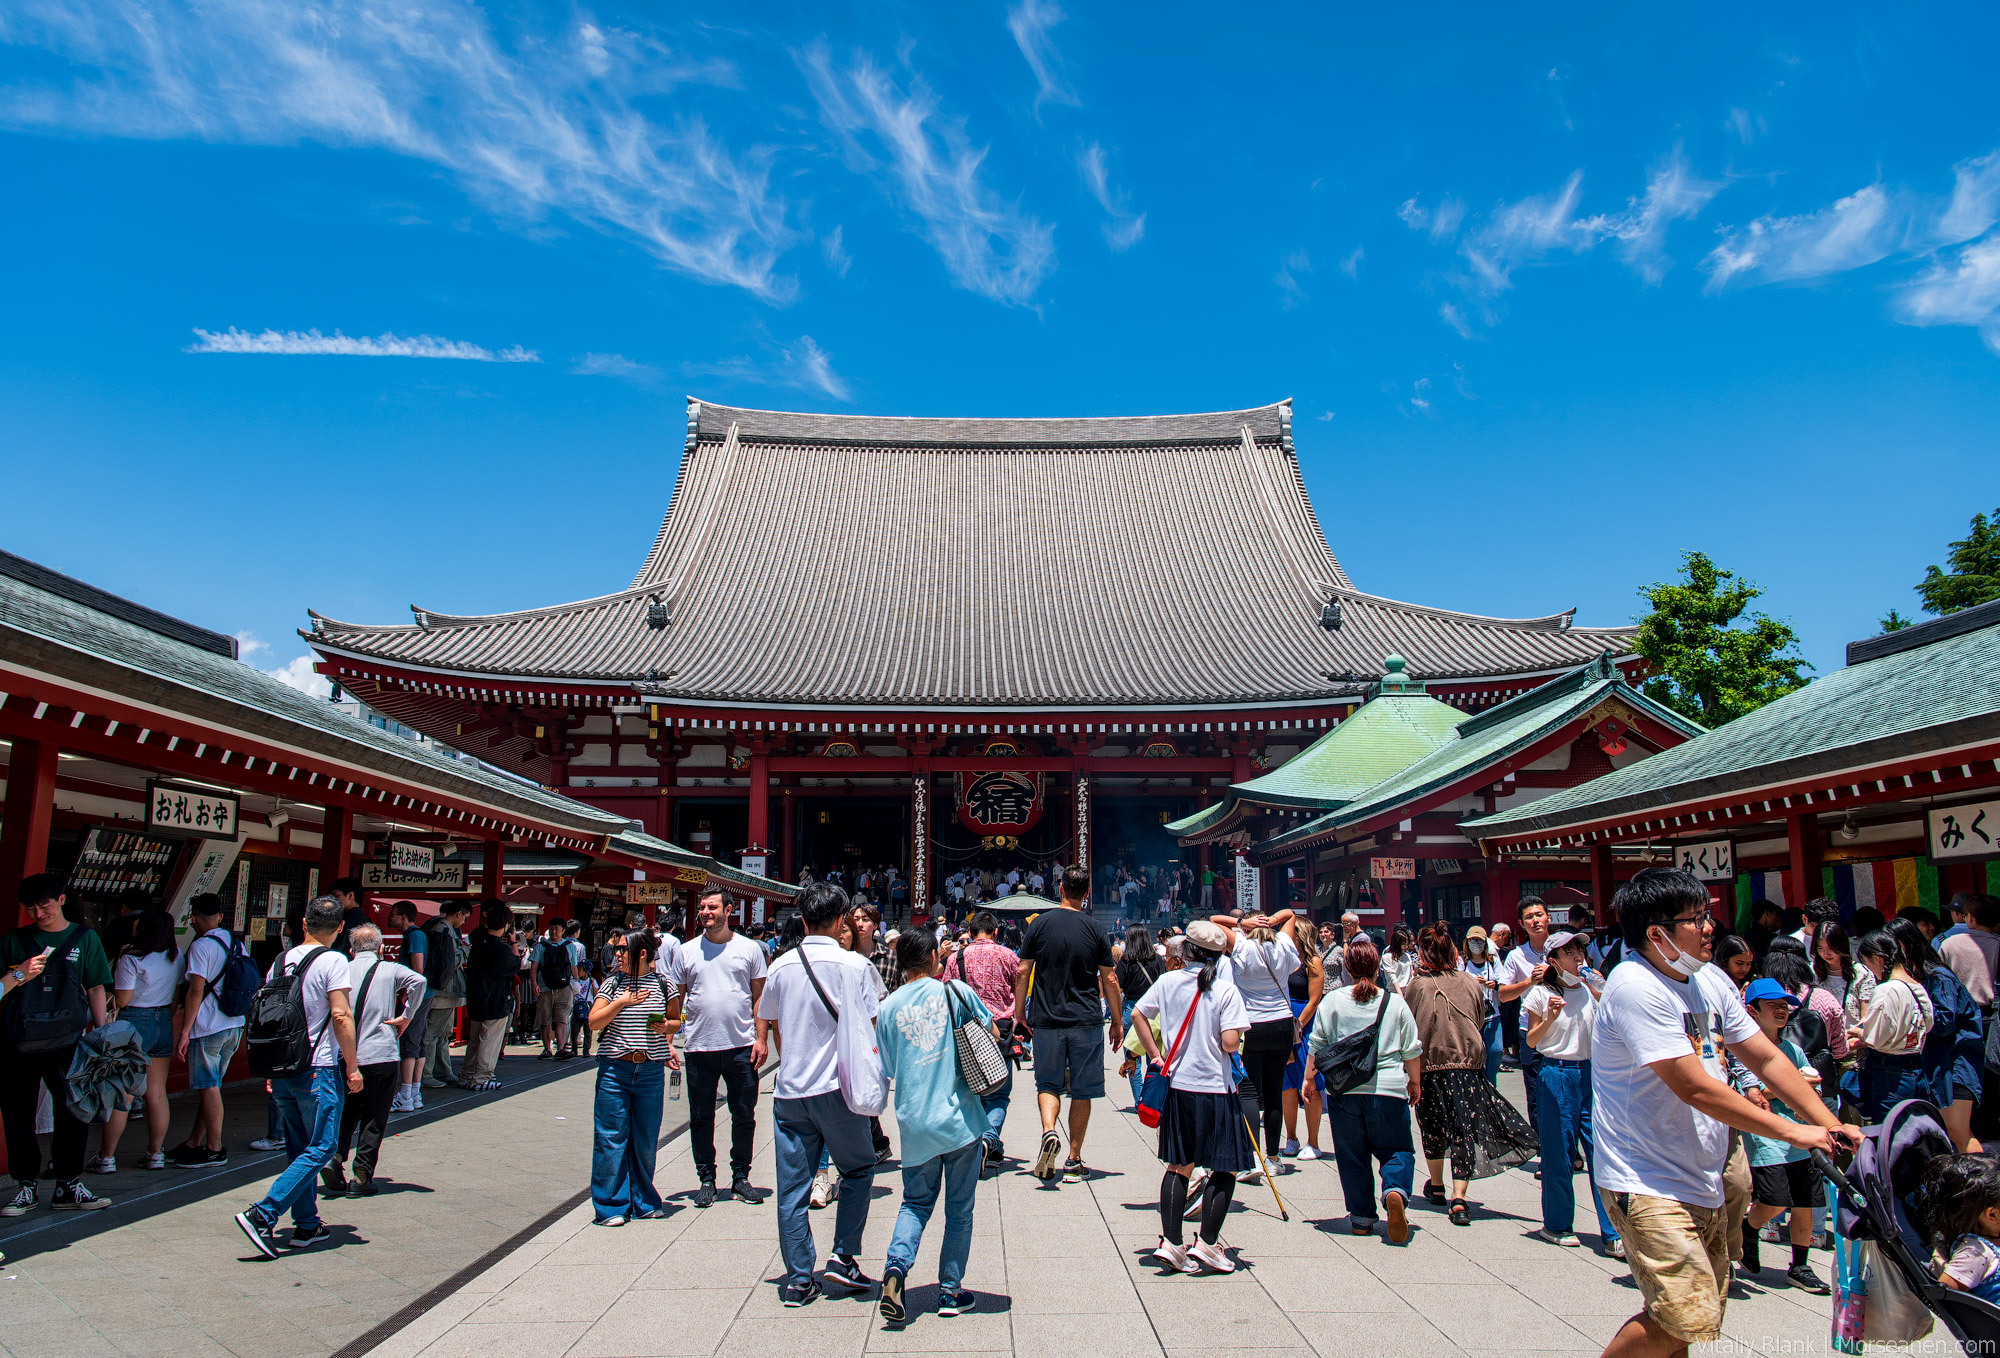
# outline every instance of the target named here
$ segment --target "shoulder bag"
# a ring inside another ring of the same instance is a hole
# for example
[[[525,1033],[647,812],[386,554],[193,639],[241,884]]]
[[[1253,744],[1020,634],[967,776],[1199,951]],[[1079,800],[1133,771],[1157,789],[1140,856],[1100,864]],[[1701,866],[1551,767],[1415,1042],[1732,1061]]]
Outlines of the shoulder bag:
[[[1315,1058],[1316,1069],[1323,1079],[1328,1097],[1341,1095],[1369,1081],[1376,1071],[1380,1029],[1390,991],[1384,985],[1378,1003],[1374,1021],[1367,1027],[1346,1036]]]
[[[961,1021],[958,1016],[957,994],[950,982],[944,982],[948,1008],[954,1033],[958,1064],[961,1076],[976,1097],[984,1098],[1004,1085],[1011,1076],[1010,1067],[989,1027],[970,1015]]]

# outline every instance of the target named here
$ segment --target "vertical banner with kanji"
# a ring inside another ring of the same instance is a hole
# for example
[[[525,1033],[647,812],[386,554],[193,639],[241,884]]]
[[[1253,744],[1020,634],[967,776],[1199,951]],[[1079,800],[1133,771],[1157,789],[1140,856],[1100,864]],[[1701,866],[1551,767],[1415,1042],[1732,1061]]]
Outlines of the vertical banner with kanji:
[[[927,908],[930,900],[929,871],[929,772],[920,768],[912,782],[911,805],[911,826],[910,907],[913,912]]]
[[[1080,775],[1075,780],[1074,813],[1074,830],[1075,862],[1088,876],[1092,868],[1090,828],[1091,824],[1090,805],[1090,781],[1087,775]]]

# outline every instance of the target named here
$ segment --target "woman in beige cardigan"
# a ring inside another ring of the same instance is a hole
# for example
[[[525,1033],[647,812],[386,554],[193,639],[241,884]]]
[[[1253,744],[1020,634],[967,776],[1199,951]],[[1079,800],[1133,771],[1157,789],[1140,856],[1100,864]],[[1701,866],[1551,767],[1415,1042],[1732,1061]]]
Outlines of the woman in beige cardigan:
[[[1416,969],[1401,991],[1415,1017],[1423,1048],[1421,1092],[1417,1113],[1429,1178],[1424,1194],[1433,1205],[1447,1206],[1453,1225],[1469,1225],[1468,1183],[1475,1175],[1481,1115],[1491,1106],[1491,1087],[1485,1082],[1484,993],[1477,978],[1460,969],[1458,952],[1446,924],[1434,923],[1418,933]],[[1448,1203],[1443,1186],[1446,1153],[1451,1161],[1452,1179]]]

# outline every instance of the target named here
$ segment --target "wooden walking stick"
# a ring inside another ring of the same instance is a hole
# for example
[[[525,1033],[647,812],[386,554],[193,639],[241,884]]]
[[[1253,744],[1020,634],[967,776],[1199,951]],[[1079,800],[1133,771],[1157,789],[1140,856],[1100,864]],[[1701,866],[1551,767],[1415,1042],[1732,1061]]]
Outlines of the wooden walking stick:
[[[1275,1176],[1264,1156],[1255,1133],[1246,1114],[1238,1111],[1250,1140],[1254,1153],[1279,1210],[1281,1221],[1288,1222],[1289,1216],[1275,1183]]]

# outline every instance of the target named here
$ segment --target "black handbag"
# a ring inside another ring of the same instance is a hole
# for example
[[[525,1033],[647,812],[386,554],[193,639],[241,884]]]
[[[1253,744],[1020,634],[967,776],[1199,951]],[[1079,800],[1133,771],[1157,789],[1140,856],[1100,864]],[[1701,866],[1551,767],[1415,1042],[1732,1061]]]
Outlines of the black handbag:
[[[1315,1059],[1315,1067],[1324,1081],[1328,1097],[1342,1095],[1371,1079],[1377,1067],[1380,1028],[1389,992],[1383,987],[1373,1024],[1341,1039]]]

